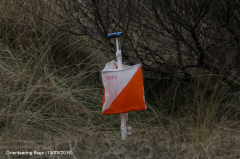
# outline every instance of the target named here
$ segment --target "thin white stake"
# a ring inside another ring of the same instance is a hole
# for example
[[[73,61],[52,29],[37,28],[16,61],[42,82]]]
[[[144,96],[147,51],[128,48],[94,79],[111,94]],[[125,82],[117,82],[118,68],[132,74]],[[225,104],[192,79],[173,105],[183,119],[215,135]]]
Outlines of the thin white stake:
[[[127,119],[128,114],[126,113],[120,113],[121,121],[121,128],[122,140],[125,140],[127,132],[127,121],[128,117]],[[122,69],[122,57],[121,50],[119,48],[119,42],[117,37],[116,39],[116,48],[117,52],[116,53],[118,65],[118,69]]]

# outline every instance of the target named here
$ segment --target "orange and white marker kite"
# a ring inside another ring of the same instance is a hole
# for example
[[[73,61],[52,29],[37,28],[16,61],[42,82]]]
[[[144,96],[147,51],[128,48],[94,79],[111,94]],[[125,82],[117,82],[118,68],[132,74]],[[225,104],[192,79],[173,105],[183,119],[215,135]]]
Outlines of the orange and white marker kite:
[[[123,34],[119,31],[118,33],[108,34],[108,38],[116,37],[116,44],[117,50],[116,54],[117,58],[117,62],[113,61],[107,63],[102,71],[102,78],[104,89],[104,93],[102,109],[102,114],[105,115],[116,114],[120,114],[121,120],[121,126],[122,140],[125,140],[127,134],[131,135],[131,127],[127,126],[127,122],[128,112],[132,111],[145,110],[146,108],[144,94],[143,79],[142,72],[142,68],[141,64],[134,65],[132,66],[122,65],[122,59],[121,50],[119,50],[118,38]]]

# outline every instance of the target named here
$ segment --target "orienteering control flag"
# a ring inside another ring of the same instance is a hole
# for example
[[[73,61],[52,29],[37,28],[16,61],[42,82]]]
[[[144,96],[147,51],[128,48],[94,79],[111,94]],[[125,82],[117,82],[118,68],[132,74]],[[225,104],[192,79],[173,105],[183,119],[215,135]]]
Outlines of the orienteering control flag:
[[[144,90],[143,83],[142,68],[141,64],[139,64],[131,66],[123,65],[123,69],[117,69],[117,62],[115,61],[111,61],[106,64],[104,69],[102,71],[102,79],[104,87],[104,93],[102,109],[102,114],[105,115],[125,113],[127,112],[140,110],[144,110],[147,108],[145,104]]]

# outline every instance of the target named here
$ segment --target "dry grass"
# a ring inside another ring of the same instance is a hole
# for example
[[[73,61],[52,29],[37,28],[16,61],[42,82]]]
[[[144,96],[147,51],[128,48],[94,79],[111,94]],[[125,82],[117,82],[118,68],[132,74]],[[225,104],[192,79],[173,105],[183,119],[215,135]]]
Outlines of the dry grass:
[[[1,158],[124,158],[240,158],[240,138],[238,92],[226,94],[229,90],[219,81],[212,85],[209,79],[202,77],[203,85],[181,87],[177,85],[173,91],[168,91],[168,100],[158,99],[157,92],[153,93],[155,104],[151,98],[147,99],[148,111],[129,113],[129,123],[133,128],[133,134],[125,141],[121,141],[120,132],[120,119],[118,115],[106,116],[101,116],[101,105],[103,96],[100,72],[106,62],[110,60],[107,52],[103,52],[98,49],[92,49],[66,38],[64,34],[60,34],[54,27],[40,20],[8,0],[2,0],[0,4],[0,77],[0,148]],[[28,156],[6,155],[6,151],[58,151],[72,151],[74,155],[56,155]],[[50,15],[42,8],[37,8],[45,17]],[[178,96],[179,92],[189,96],[184,100]],[[178,108],[176,112],[168,112],[170,106],[170,110]],[[85,37],[80,37],[79,41],[86,41]],[[209,94],[209,88],[214,91]],[[151,87],[145,90],[153,90]],[[228,99],[229,95],[234,97]],[[169,98],[169,94],[174,97]]]
[[[71,150],[75,155],[63,155],[65,156],[56,155],[55,158],[108,158],[152,158],[239,158],[240,154],[240,145],[239,132],[228,128],[219,126],[213,130],[206,130],[198,129],[185,125],[180,126],[178,121],[170,127],[166,128],[158,126],[158,127],[151,124],[141,123],[135,121],[130,123],[134,128],[133,134],[128,137],[126,141],[120,141],[121,136],[118,130],[95,126],[89,127],[82,127],[78,129],[82,132],[77,135],[57,137],[51,138],[52,135],[47,135],[47,131],[43,134],[43,138],[47,138],[39,141],[31,140],[15,140],[1,141],[5,146],[1,147],[1,152],[6,152],[7,150],[32,151],[59,151],[63,150],[67,151]],[[47,158],[51,158],[51,156],[44,156]]]

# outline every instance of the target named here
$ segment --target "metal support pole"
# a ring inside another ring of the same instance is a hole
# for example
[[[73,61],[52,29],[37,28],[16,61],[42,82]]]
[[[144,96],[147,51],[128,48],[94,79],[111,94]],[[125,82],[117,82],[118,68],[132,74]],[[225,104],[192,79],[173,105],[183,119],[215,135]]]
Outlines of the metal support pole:
[[[129,134],[130,136],[131,132],[131,127],[128,127],[127,125],[128,117],[128,113],[122,113],[120,114],[121,120],[121,128],[122,140],[125,140],[126,139],[126,135]],[[121,50],[119,48],[119,41],[118,36],[119,38],[122,34],[123,33],[120,32],[116,33],[108,34],[108,38],[111,38],[115,37],[116,39],[116,52],[118,67],[118,69],[122,69],[122,57]]]

